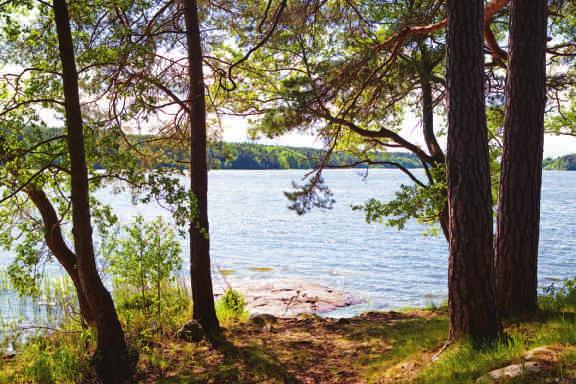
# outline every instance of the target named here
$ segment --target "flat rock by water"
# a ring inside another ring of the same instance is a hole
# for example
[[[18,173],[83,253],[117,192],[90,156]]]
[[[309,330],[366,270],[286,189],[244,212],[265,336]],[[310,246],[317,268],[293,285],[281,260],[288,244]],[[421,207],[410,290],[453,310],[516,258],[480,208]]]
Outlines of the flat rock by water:
[[[289,316],[294,316],[301,313],[324,313],[348,306],[360,303],[360,300],[340,291],[309,281],[297,279],[259,279],[255,280],[240,280],[231,282],[231,287],[243,294],[246,300],[248,311],[253,314],[264,313],[282,317]],[[224,287],[216,287],[216,296],[223,295]]]

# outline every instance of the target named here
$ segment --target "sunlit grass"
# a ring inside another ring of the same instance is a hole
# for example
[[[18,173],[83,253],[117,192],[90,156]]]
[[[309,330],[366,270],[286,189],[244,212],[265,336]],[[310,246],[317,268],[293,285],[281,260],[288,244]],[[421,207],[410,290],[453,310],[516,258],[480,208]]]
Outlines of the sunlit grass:
[[[249,321],[242,295],[229,292],[217,301],[217,314],[224,328],[224,343],[215,348],[206,340],[199,343],[187,343],[174,338],[175,331],[192,316],[190,293],[184,282],[177,280],[163,286],[161,313],[154,316],[154,308],[144,307],[136,292],[118,287],[114,289],[115,303],[129,343],[140,352],[137,378],[148,382],[171,383],[203,383],[207,382],[260,383],[310,382],[343,383],[471,383],[492,370],[511,364],[521,364],[527,351],[540,346],[553,346],[561,351],[558,362],[543,374],[551,378],[576,378],[576,316],[571,303],[571,290],[559,291],[541,300],[542,309],[536,316],[507,322],[505,326],[508,341],[478,350],[465,340],[456,342],[443,352],[435,362],[432,358],[447,340],[448,321],[445,305],[429,306],[425,309],[409,309],[393,312],[372,312],[343,321],[324,319],[313,315],[296,319],[279,319],[266,328]],[[34,330],[25,338],[17,336],[22,323],[4,324],[4,334],[13,334],[13,347],[19,352],[14,358],[0,361],[0,383],[28,382],[33,383],[81,383],[92,375],[89,362],[94,346],[94,336],[71,317],[64,317],[56,331]],[[53,298],[56,306],[62,305],[73,296],[73,288],[66,281],[56,280],[46,284],[40,289],[45,298]],[[544,376],[539,375],[509,381],[505,383],[540,383]],[[60,295],[69,299],[65,300],[56,299]]]

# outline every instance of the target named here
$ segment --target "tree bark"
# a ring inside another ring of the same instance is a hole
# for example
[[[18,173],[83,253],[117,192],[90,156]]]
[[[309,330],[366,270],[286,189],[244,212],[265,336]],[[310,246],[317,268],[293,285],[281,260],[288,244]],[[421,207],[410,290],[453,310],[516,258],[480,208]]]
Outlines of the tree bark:
[[[449,217],[449,301],[450,335],[452,339],[468,335],[477,344],[497,339],[501,329],[494,299],[495,283],[493,269],[493,233],[492,207],[483,77],[483,0],[447,0],[447,75],[448,111],[447,178]]]
[[[430,155],[432,166],[444,166],[446,161],[444,153],[437,140],[434,130],[434,111],[432,86],[430,78],[436,65],[431,61],[426,47],[422,46],[421,50],[422,54],[422,65],[419,71],[419,77],[422,94],[423,135]],[[449,228],[448,205],[446,203],[440,212],[438,219],[445,239],[449,242]],[[439,181],[429,177],[430,183],[435,183]]]
[[[183,0],[188,54],[189,74],[189,95],[188,99],[189,111],[190,139],[190,173],[191,193],[195,201],[195,210],[192,214],[189,231],[190,241],[190,266],[193,301],[193,316],[209,334],[215,334],[219,332],[219,323],[215,311],[211,272],[207,194],[208,190],[207,141],[206,109],[201,40],[197,4],[195,0]]]
[[[501,166],[501,172],[495,252],[497,299],[499,309],[503,315],[517,315],[534,312],[537,308],[537,271],[540,217],[540,208],[544,131],[544,113],[546,100],[545,87],[546,72],[547,2],[543,0],[513,0],[510,10],[509,56],[507,81],[505,92],[504,148]]]
[[[431,82],[429,76],[431,76],[433,69],[433,64],[427,64],[425,70],[420,75],[420,82],[422,93],[422,102],[423,128],[424,138],[433,163],[436,164],[444,164],[445,160],[444,154],[437,140],[434,130],[434,120],[433,116],[434,110],[432,88]]]
[[[53,7],[58,38],[60,58],[62,62],[68,149],[71,163],[71,189],[73,236],[80,283],[86,295],[87,302],[95,318],[97,333],[97,351],[95,357],[97,373],[104,383],[122,383],[129,379],[131,371],[124,335],[110,294],[104,286],[97,270],[92,238],[91,215],[90,209],[88,175],[85,156],[83,124],[79,96],[78,77],[67,5],[65,0],[53,0]]]
[[[81,283],[78,272],[76,255],[70,250],[63,237],[59,218],[55,209],[43,190],[32,185],[26,188],[27,195],[39,211],[42,218],[45,234],[45,240],[48,247],[52,253],[65,270],[70,277],[76,289],[82,319],[90,326],[95,326],[95,317],[88,303],[87,296]]]

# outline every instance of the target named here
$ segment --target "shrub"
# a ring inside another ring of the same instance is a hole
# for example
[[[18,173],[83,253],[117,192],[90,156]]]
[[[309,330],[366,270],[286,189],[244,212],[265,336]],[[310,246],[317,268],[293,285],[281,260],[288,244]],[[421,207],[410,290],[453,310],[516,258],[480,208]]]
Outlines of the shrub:
[[[239,292],[230,288],[227,289],[222,297],[218,299],[215,305],[218,318],[223,323],[228,323],[238,321],[245,321],[248,317],[248,313],[246,310],[246,302],[244,296]]]
[[[187,294],[179,290],[176,281],[176,274],[181,270],[182,264],[180,243],[176,240],[174,231],[160,218],[147,222],[139,215],[132,224],[121,228],[120,232],[110,235],[106,240],[103,249],[104,257],[107,262],[105,271],[111,274],[114,286],[114,294],[119,306],[127,310],[137,310],[142,312],[145,318],[153,316],[160,320],[164,308],[174,306],[174,300],[178,301],[178,305],[182,304],[181,300]]]
[[[544,288],[544,295],[539,298],[540,307],[545,311],[556,312],[562,312],[576,310],[576,278],[571,279],[565,279],[561,287],[557,287],[553,284],[548,287]]]
[[[0,382],[35,383],[79,383],[83,382],[89,370],[89,355],[85,345],[92,336],[89,331],[72,331],[75,333],[66,335],[58,334],[50,336],[40,334],[29,338],[17,358],[13,369],[4,372]]]

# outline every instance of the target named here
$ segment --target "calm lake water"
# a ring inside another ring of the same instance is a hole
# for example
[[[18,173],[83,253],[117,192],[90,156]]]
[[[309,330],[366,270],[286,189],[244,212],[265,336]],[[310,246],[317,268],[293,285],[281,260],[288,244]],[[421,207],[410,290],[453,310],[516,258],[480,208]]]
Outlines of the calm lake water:
[[[233,270],[231,281],[246,279],[293,278],[310,280],[344,291],[364,301],[360,304],[330,314],[336,316],[348,316],[372,309],[391,309],[443,301],[447,294],[447,244],[442,236],[423,237],[424,227],[413,222],[401,231],[378,224],[365,224],[363,212],[353,212],[350,206],[374,197],[384,200],[392,198],[399,185],[410,181],[400,171],[383,169],[370,171],[368,178],[363,178],[361,170],[330,170],[324,175],[335,196],[336,204],[332,210],[315,210],[301,217],[287,209],[287,201],[282,192],[290,189],[292,181],[299,181],[305,172],[299,170],[277,171],[214,171],[210,173],[209,199],[210,231],[214,268]],[[576,276],[576,172],[545,171],[543,181],[542,217],[539,274],[541,286],[547,286],[561,279]],[[128,194],[113,195],[105,191],[98,194],[99,198],[113,206],[123,222],[128,222],[133,215],[140,214],[150,217],[169,214],[157,206],[133,206]],[[11,255],[0,252],[0,265],[9,263]],[[5,304],[1,304],[4,315],[11,310]],[[270,271],[258,272],[253,269],[267,267]],[[221,284],[219,273],[215,273],[216,284]]]

